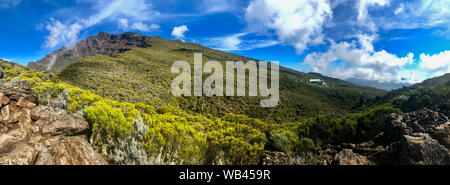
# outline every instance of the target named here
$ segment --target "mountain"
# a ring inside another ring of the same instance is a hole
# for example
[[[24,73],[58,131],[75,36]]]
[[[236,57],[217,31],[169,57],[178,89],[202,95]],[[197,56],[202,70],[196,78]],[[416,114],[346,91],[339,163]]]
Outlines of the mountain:
[[[128,51],[132,48],[137,47],[146,47],[148,46],[145,40],[145,36],[134,33],[127,32],[122,34],[114,35],[103,32],[100,32],[97,36],[93,36],[79,42],[74,46],[67,46],[60,49],[48,55],[43,59],[36,62],[30,62],[28,65],[29,68],[35,69],[39,71],[48,72],[58,73],[72,63],[86,57],[93,56],[100,54],[111,56],[113,56],[118,53],[122,53]]]
[[[327,77],[317,73],[303,73],[280,66],[280,104],[274,108],[261,108],[259,102],[264,97],[173,97],[170,92],[170,83],[177,74],[171,74],[170,69],[173,61],[184,60],[192,63],[194,52],[203,52],[203,61],[216,60],[222,62],[229,60],[252,60],[246,57],[207,48],[197,44],[130,33],[124,33],[139,39],[143,47],[136,46],[103,54],[78,54],[86,57],[79,60],[69,57],[55,62],[55,67],[59,61],[66,64],[57,74],[39,72],[20,65],[0,60],[0,87],[6,84],[27,83],[31,86],[22,89],[19,85],[7,85],[1,92],[7,96],[0,97],[2,103],[0,131],[20,140],[19,145],[27,145],[30,139],[40,135],[50,140],[55,137],[41,134],[44,130],[29,124],[37,120],[42,126],[56,128],[55,134],[67,131],[66,136],[74,137],[76,142],[84,142],[71,154],[79,156],[78,149],[91,147],[102,156],[92,160],[105,158],[109,164],[278,164],[379,164],[448,164],[450,157],[448,138],[450,125],[448,121],[450,74],[427,80],[422,83],[388,92],[374,88],[361,86],[338,79]],[[52,119],[43,118],[42,122],[33,115],[33,110],[20,110],[24,103],[19,96],[28,97],[38,107],[47,106],[52,109]],[[101,33],[95,37],[99,43],[117,42],[101,40],[120,37],[123,43],[130,43],[124,35]],[[80,125],[72,124],[69,128],[64,118],[81,120],[82,131],[70,136]],[[5,159],[13,161],[23,148],[13,148],[16,152]],[[65,141],[65,137],[59,137],[54,143],[43,142],[51,148],[60,141]],[[319,79],[325,83],[320,84],[310,83],[310,79]],[[58,149],[49,151],[53,156],[62,154]],[[23,133],[31,133],[31,137],[20,137]],[[20,159],[26,161],[34,155]],[[15,127],[26,122],[25,127]],[[65,146],[58,145],[65,151]],[[80,116],[88,123],[82,122]],[[49,162],[62,159],[55,158]],[[74,144],[68,141],[67,146]]]
[[[59,72],[57,76],[64,81],[84,89],[90,90],[99,95],[122,101],[135,102],[152,102],[156,104],[175,104],[186,110],[201,113],[207,113],[217,116],[222,116],[228,113],[244,114],[256,118],[278,122],[290,122],[322,114],[329,114],[338,117],[344,116],[362,104],[371,101],[376,97],[384,95],[385,91],[374,88],[356,85],[342,80],[331,78],[314,73],[303,73],[280,66],[280,104],[275,108],[261,108],[259,103],[262,97],[172,97],[170,89],[170,84],[177,74],[171,74],[170,69],[173,62],[180,60],[189,61],[192,65],[194,53],[199,52],[203,53],[203,62],[214,60],[224,63],[226,61],[242,61],[257,60],[234,54],[211,49],[195,43],[184,42],[177,40],[169,40],[154,36],[153,37],[141,35],[134,33],[112,34],[102,33],[79,42],[73,49],[66,50],[62,49],[51,54],[42,60],[28,66],[43,72],[49,71],[38,66],[45,66],[49,58],[53,56],[64,56],[57,59],[51,71]],[[317,78],[326,81],[326,85],[309,84],[309,80]],[[60,55],[65,52],[76,53],[78,55]]]
[[[347,81],[360,85],[375,87],[375,88],[382,89],[389,91],[394,89],[398,89],[404,87],[410,86],[413,84],[405,83],[382,83],[374,81],[357,79],[351,78],[350,79],[346,79]]]
[[[389,103],[393,104],[404,112],[417,111],[425,107],[440,111],[450,117],[450,73],[437,77],[425,80],[421,83],[418,83],[408,87],[405,87],[391,91],[384,96],[378,100],[377,104]]]

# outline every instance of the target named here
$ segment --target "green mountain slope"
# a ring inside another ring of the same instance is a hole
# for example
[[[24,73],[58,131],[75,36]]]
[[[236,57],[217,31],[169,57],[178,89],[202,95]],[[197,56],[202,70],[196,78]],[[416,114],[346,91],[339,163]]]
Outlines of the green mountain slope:
[[[425,107],[437,110],[450,116],[450,73],[449,73],[442,76],[429,79],[426,80],[421,83],[415,84],[411,86],[391,91],[382,98],[377,101],[376,104],[390,103],[401,109],[403,112],[407,112],[419,110]]]
[[[348,82],[323,76],[319,74],[307,74],[286,68],[280,67],[280,104],[275,108],[260,108],[260,97],[183,97],[173,98],[170,92],[170,86],[171,82],[177,74],[171,74],[170,69],[173,62],[179,60],[183,60],[193,63],[194,53],[199,52],[203,53],[203,62],[214,60],[224,63],[226,61],[247,61],[252,59],[246,57],[215,50],[193,43],[187,43],[175,40],[168,40],[158,37],[146,37],[146,48],[136,47],[128,51],[113,56],[101,55],[92,56],[73,63],[66,68],[58,75],[62,80],[81,88],[90,90],[99,95],[112,98],[116,100],[134,102],[151,102],[156,105],[176,104],[186,110],[190,110],[199,113],[209,113],[219,117],[229,113],[245,114],[252,117],[279,122],[291,122],[321,114],[329,114],[337,117],[344,116],[357,107],[370,101],[376,97],[384,94],[386,92],[374,88],[358,86]],[[309,84],[309,79],[318,78],[327,81],[326,85]]]

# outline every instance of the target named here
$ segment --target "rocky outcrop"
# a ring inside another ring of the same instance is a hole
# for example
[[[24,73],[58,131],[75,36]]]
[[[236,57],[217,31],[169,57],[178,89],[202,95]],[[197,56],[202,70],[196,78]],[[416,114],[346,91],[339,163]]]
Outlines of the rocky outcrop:
[[[272,151],[265,151],[263,154],[262,161],[262,165],[291,165],[290,157],[286,154],[282,152]]]
[[[338,165],[372,165],[373,163],[365,156],[363,156],[353,152],[351,149],[345,149],[335,155],[333,162],[333,164]]]
[[[377,135],[373,140],[357,144],[349,143],[343,143],[337,146],[331,145],[325,145],[322,149],[315,153],[305,153],[295,157],[291,157],[286,161],[287,155],[271,152],[265,152],[263,160],[263,164],[283,164],[306,165],[372,165],[376,164],[399,165],[450,165],[450,123],[445,114],[439,113],[429,109],[425,108],[421,110],[403,114],[392,114],[386,124],[384,132]]]
[[[450,123],[447,117],[443,114],[425,108],[421,110],[400,115],[392,114],[390,120],[386,125],[383,142],[386,146],[386,157],[390,163],[399,164],[413,164],[436,165],[450,165]]]
[[[35,99],[32,94],[30,85],[25,81],[16,81],[14,82],[0,84],[0,164],[29,165],[92,165],[108,164],[103,156],[96,152],[88,142],[85,134],[88,129],[88,124],[82,117],[66,114],[53,114],[53,108],[44,106],[37,106],[34,101]]]
[[[128,51],[133,48],[138,47],[146,47],[150,46],[146,41],[147,36],[135,33],[128,32],[121,34],[109,34],[104,32],[100,32],[97,36],[93,36],[79,42],[75,46],[69,47],[64,47],[58,50],[53,53],[48,55],[43,59],[36,62],[30,62],[27,66],[31,68],[39,71],[50,72],[58,73],[64,69],[72,63],[87,57],[92,56],[99,54],[107,55],[112,56],[118,53],[122,53]]]

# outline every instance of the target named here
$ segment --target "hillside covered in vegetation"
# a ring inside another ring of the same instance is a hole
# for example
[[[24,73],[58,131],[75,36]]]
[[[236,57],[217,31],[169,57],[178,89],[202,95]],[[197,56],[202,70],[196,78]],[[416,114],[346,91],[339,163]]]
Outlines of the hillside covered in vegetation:
[[[133,34],[133,39],[140,38],[138,42],[145,42],[144,47],[132,47],[116,52],[90,54],[73,62],[63,57],[66,68],[59,69],[57,74],[39,72],[17,64],[1,61],[2,81],[21,80],[29,81],[40,104],[55,107],[61,112],[83,116],[90,125],[89,139],[92,144],[115,164],[260,164],[265,151],[280,151],[292,157],[318,152],[329,145],[339,145],[343,143],[360,143],[373,140],[384,131],[392,113],[399,113],[419,110],[425,107],[432,108],[448,115],[449,83],[449,75],[427,80],[422,83],[389,92],[369,87],[362,87],[345,81],[324,76],[314,73],[304,73],[282,67],[280,69],[280,104],[274,108],[261,108],[259,102],[262,97],[172,97],[170,90],[170,83],[177,74],[170,74],[170,67],[174,61],[183,60],[193,63],[193,55],[197,52],[203,53],[203,62],[214,60],[224,63],[226,61],[248,61],[253,59],[208,48],[192,43]],[[127,39],[128,35],[114,35],[102,33],[99,37]],[[309,79],[321,79],[327,83],[322,85],[309,83]]]
[[[170,74],[172,63],[179,60],[187,61],[193,64],[194,53],[203,53],[203,62],[214,60],[223,64],[227,61],[242,61],[246,62],[253,59],[204,47],[194,43],[187,43],[175,40],[168,40],[158,37],[150,37],[139,35],[145,39],[147,47],[135,47],[128,51],[111,55],[95,55],[72,63],[58,74],[61,80],[83,89],[90,90],[96,94],[116,100],[131,102],[135,103],[139,102],[162,105],[175,104],[188,111],[211,114],[217,116],[223,116],[229,113],[244,114],[252,117],[275,122],[289,122],[296,121],[322,114],[326,114],[341,117],[346,115],[362,105],[373,100],[378,96],[382,96],[385,91],[369,87],[364,87],[340,80],[327,77],[313,73],[308,74],[282,67],[280,69],[280,104],[274,109],[261,108],[259,104],[261,97],[172,97],[170,90],[171,81],[179,74]],[[326,81],[326,85],[309,84],[309,79],[321,79]],[[129,36],[122,36],[132,33],[125,33],[120,35],[109,35],[113,38],[125,38]],[[103,32],[99,37],[105,37]],[[133,33],[133,38],[137,36]]]

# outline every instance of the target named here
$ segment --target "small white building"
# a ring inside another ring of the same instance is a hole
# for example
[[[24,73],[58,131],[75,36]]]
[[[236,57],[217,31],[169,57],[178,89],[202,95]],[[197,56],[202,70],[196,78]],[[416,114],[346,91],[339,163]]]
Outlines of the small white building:
[[[322,79],[311,79],[310,78],[309,83],[315,84],[324,85],[326,84],[326,82],[321,80]]]

